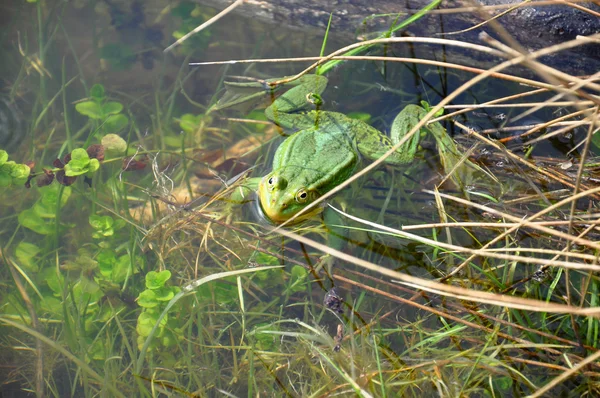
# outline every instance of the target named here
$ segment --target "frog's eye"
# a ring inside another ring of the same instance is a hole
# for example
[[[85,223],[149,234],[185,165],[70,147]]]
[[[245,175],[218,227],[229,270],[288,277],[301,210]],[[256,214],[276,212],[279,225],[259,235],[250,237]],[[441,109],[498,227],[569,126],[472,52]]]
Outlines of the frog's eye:
[[[301,189],[296,193],[296,197],[295,198],[298,203],[303,203],[307,201],[308,199],[308,194],[306,190],[305,189]]]
[[[271,176],[267,181],[269,188],[272,189],[276,186],[277,182],[277,177]]]

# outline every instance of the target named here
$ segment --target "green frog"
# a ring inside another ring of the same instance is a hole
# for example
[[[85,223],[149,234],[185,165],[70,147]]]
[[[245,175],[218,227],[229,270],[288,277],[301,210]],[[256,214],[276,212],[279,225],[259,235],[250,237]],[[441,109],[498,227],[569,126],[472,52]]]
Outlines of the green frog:
[[[259,179],[251,179],[252,188],[256,187],[261,207],[265,215],[274,223],[283,223],[320,197],[352,176],[364,162],[378,159],[405,135],[428,112],[424,107],[409,104],[396,116],[391,128],[390,137],[364,122],[337,112],[310,109],[315,107],[311,98],[319,99],[327,84],[327,77],[315,75],[306,75],[293,82],[293,87],[276,99],[265,111],[267,118],[282,127],[297,131],[282,142],[275,153],[271,172]],[[395,166],[406,165],[413,160],[418,149],[421,133],[431,133],[435,138],[444,168],[448,173],[461,157],[454,143],[440,123],[436,122],[425,127],[383,161],[387,164]],[[464,186],[464,177],[470,175],[473,164],[466,160],[454,170],[453,179],[458,185]],[[321,209],[316,205],[313,210],[302,214],[296,221],[311,217]]]

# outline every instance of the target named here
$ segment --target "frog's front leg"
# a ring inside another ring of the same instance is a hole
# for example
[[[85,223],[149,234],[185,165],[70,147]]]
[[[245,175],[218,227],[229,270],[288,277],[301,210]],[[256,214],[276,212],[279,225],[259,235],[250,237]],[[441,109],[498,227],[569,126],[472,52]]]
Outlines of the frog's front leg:
[[[472,173],[480,168],[467,159],[460,163],[462,156],[453,140],[440,123],[438,122],[423,127],[398,149],[385,159],[386,164],[401,165],[412,162],[418,149],[421,136],[426,133],[431,133],[435,139],[443,168],[448,175],[452,171],[451,178],[461,189],[472,181]],[[391,130],[391,140],[372,127],[363,139],[357,134],[358,150],[366,157],[372,160],[378,159],[403,138],[421,120],[425,117],[428,111],[419,105],[408,105],[395,117]]]
[[[295,85],[276,99],[270,106],[265,109],[265,114],[268,119],[280,126],[297,130],[313,127],[315,119],[313,115],[308,115],[301,112],[310,110],[313,106],[308,95],[313,94],[321,95],[324,91],[328,81],[326,77],[317,75],[305,75],[290,84]]]
[[[232,203],[236,204],[240,204],[253,200],[253,196],[257,190],[261,179],[261,177],[247,178],[243,183],[235,187],[231,193],[229,197]]]
[[[439,158],[445,173],[461,190],[472,183],[476,174],[483,174],[481,168],[467,158],[463,160],[463,153],[459,150],[454,141],[443,126],[438,122],[425,125],[420,131],[429,133],[435,138]],[[429,111],[421,106],[413,105],[408,105],[396,118],[392,127],[392,139],[399,139],[406,134],[421,120],[426,116]],[[425,103],[426,108],[430,106]],[[396,138],[393,137],[397,134]]]

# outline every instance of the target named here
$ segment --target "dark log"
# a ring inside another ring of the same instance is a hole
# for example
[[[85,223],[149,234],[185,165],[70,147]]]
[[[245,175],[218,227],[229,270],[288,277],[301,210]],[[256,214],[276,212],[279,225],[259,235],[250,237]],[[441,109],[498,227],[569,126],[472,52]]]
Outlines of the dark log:
[[[428,4],[430,0],[408,0],[401,2],[394,0],[248,0],[234,11],[238,14],[287,28],[325,31],[331,12],[332,16],[331,34],[352,40],[357,31],[380,32],[387,30],[397,14],[403,12],[400,21]],[[518,42],[527,50],[534,50],[573,39],[578,35],[586,36],[600,32],[600,6],[592,3],[575,3],[579,6],[587,8],[590,12],[565,5],[537,5],[521,7],[511,11],[497,19],[498,23]],[[442,2],[438,10],[446,10],[445,13],[434,13],[409,26],[404,34],[431,37],[444,37],[479,43],[479,33],[484,31],[496,38],[501,38],[490,23],[464,33],[445,36],[445,33],[467,29],[507,10],[522,1],[512,0],[450,0]],[[600,44],[588,44],[544,58],[543,62],[566,72],[580,75],[594,73],[600,70]],[[489,62],[476,56],[451,51],[449,61],[466,61],[468,65],[490,66]],[[461,7],[472,7],[480,5],[507,5],[493,9],[454,13],[446,13],[449,9]],[[200,0],[200,3],[214,7],[220,10],[231,4],[232,0]],[[372,17],[376,14],[392,14],[385,17]]]

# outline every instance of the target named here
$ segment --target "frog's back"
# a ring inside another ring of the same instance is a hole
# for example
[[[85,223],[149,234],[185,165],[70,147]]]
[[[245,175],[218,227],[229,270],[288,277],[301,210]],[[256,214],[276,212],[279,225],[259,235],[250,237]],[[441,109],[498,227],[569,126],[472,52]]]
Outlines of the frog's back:
[[[322,194],[344,181],[353,173],[359,161],[359,156],[355,148],[353,136],[349,136],[346,129],[327,122],[321,123],[317,122],[317,127],[299,131],[286,139],[277,150],[273,163],[273,170],[280,170],[282,174],[291,184],[317,190]]]

